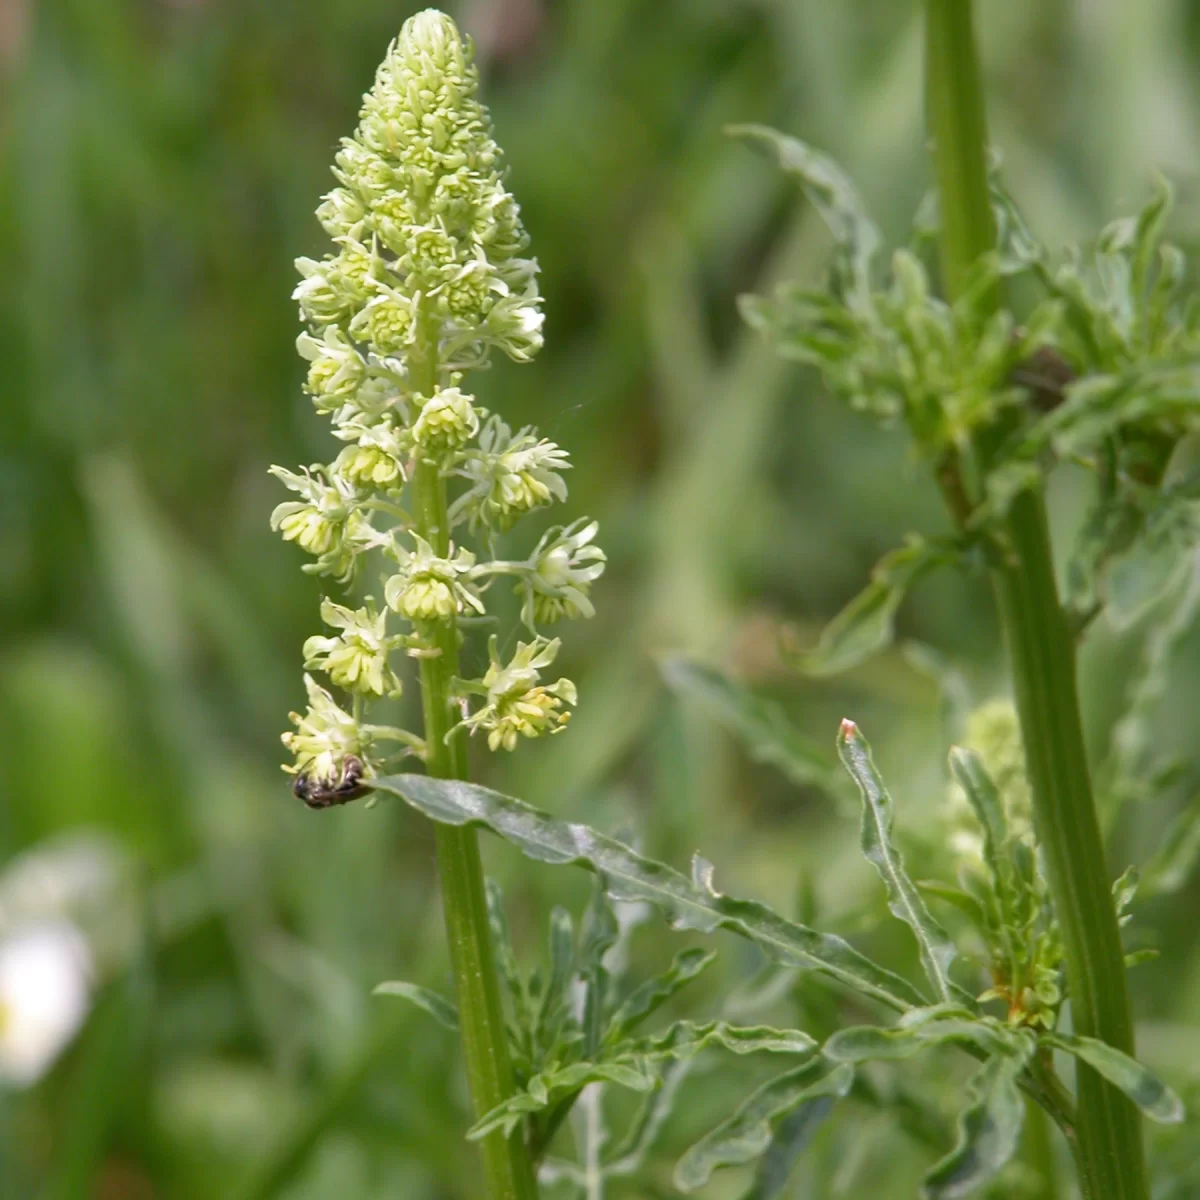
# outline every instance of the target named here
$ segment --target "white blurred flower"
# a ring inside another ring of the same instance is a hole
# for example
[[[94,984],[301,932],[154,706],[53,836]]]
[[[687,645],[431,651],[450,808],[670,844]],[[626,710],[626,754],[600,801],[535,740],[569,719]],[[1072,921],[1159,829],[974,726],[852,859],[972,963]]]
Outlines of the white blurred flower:
[[[0,940],[0,1081],[23,1088],[36,1082],[51,1066],[82,1025],[90,1006],[91,956],[86,942],[76,927],[67,921],[47,921],[27,926]]]

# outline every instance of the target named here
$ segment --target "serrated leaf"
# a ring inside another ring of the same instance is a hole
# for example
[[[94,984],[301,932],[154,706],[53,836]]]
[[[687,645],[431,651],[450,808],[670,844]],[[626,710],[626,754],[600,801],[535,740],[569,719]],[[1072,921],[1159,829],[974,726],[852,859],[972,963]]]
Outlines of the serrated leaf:
[[[967,1195],[993,1178],[1012,1158],[1018,1147],[1025,1114],[1025,1106],[1017,1086],[1017,1080],[1025,1064],[1021,1057],[1004,1056],[988,1059],[968,1084],[970,1103],[960,1116],[958,1142],[954,1149],[928,1172],[923,1183],[923,1195],[929,1200],[954,1200]]]
[[[893,640],[895,615],[909,590],[921,577],[935,568],[954,560],[955,552],[947,546],[913,537],[903,546],[888,553],[874,568],[869,585],[832,619],[822,632],[815,649],[802,660],[803,669],[812,676],[827,676],[844,671],[860,664],[889,646]]]
[[[847,1066],[835,1066],[818,1059],[787,1072],[767,1082],[750,1095],[733,1114],[691,1147],[676,1165],[673,1184],[681,1191],[690,1192],[706,1185],[715,1171],[723,1167],[744,1164],[768,1154],[773,1147],[776,1134],[786,1120],[804,1111],[803,1126],[791,1128],[790,1147],[798,1153],[834,1100],[845,1095],[853,1082],[853,1069]],[[763,1200],[779,1192],[751,1190],[750,1196]]]
[[[668,657],[660,665],[663,677],[672,690],[697,702],[709,716],[742,742],[752,759],[774,766],[793,782],[801,786],[816,786],[831,794],[839,794],[841,782],[834,759],[793,727],[780,706],[756,696],[715,668],[683,657]]]
[[[892,842],[893,802],[873,762],[869,745],[852,721],[845,720],[840,728],[838,740],[839,753],[846,768],[859,787],[863,802],[861,845],[864,855],[876,868],[886,887],[890,911],[909,926],[917,940],[923,967],[939,998],[944,1002],[959,1000],[971,1004],[970,997],[949,978],[949,969],[957,954],[957,948],[929,911],[904,866],[902,855]]]
[[[1174,1124],[1183,1120],[1185,1112],[1181,1099],[1145,1066],[1122,1052],[1096,1039],[1053,1032],[1040,1036],[1040,1043],[1072,1055],[1089,1066],[1129,1097],[1147,1117],[1159,1123]]]
[[[751,941],[778,963],[820,971],[847,987],[901,1012],[926,1003],[917,990],[901,977],[871,961],[839,937],[818,932],[788,920],[761,903],[722,895],[705,882],[695,883],[671,867],[643,857],[625,845],[584,826],[559,820],[509,796],[467,782],[436,779],[416,774],[401,774],[373,780],[374,788],[397,795],[430,819],[453,825],[479,825],[494,832],[533,860],[555,865],[576,865],[599,875],[609,895],[617,900],[648,902],[660,910],[674,928],[708,933],[723,928]]]
[[[603,1041],[611,1045],[625,1037],[680,990],[700,975],[716,958],[716,953],[693,948],[678,953],[668,970],[640,985],[622,1003],[611,1020]]]
[[[376,986],[373,990],[372,995],[397,997],[408,1001],[424,1011],[447,1029],[457,1032],[460,1028],[457,1009],[455,1005],[437,993],[418,985],[402,981],[386,981]]]
[[[658,1083],[658,1068],[667,1063],[690,1058],[706,1049],[717,1045],[740,1055],[764,1052],[811,1056],[817,1043],[801,1031],[781,1030],[766,1026],[735,1026],[721,1020],[703,1024],[683,1020],[672,1025],[663,1033],[622,1043],[601,1061],[583,1061],[539,1073],[529,1080],[525,1090],[487,1112],[471,1130],[468,1137],[479,1138],[499,1127],[509,1134],[526,1115],[545,1108],[593,1082],[608,1082],[639,1092],[648,1091]]]
[[[869,304],[871,263],[882,244],[881,234],[869,216],[853,184],[837,163],[805,143],[765,126],[748,124],[728,127],[727,132],[733,136],[764,145],[775,153],[783,170],[797,177],[807,197],[817,210],[830,230],[837,244],[846,286],[852,298],[859,304]]]

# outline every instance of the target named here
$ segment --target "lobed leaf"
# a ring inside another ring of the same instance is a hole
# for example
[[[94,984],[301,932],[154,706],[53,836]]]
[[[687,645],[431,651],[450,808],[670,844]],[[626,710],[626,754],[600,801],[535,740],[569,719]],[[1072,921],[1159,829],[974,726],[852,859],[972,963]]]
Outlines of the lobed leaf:
[[[970,1102],[960,1116],[958,1141],[954,1149],[928,1172],[923,1182],[923,1193],[927,1200],[956,1200],[988,1182],[1010,1161],[1018,1147],[1025,1114],[1025,1106],[1016,1082],[1028,1058],[1005,1056],[989,1058],[968,1083]]]
[[[1179,1096],[1159,1079],[1143,1064],[1101,1041],[1086,1037],[1052,1032],[1043,1034],[1039,1040],[1041,1044],[1070,1054],[1089,1066],[1124,1093],[1152,1120],[1166,1124],[1180,1123],[1186,1114]]]
[[[902,855],[892,842],[893,802],[873,762],[869,746],[852,721],[844,720],[839,732],[838,749],[844,765],[859,787],[863,802],[861,846],[865,856],[876,868],[886,886],[890,911],[911,928],[918,942],[922,964],[941,1001],[961,1000],[971,1007],[971,998],[949,978],[949,968],[957,954],[957,948],[929,911],[904,866]]]
[[[780,706],[758,697],[715,668],[681,656],[672,656],[662,662],[661,669],[665,682],[676,692],[697,702],[708,715],[742,742],[753,760],[773,765],[798,786],[815,786],[836,796],[841,790],[841,778],[832,757],[793,727]]]
[[[373,990],[372,995],[397,997],[408,1001],[424,1011],[447,1029],[457,1032],[460,1026],[457,1008],[454,1004],[432,990],[405,981],[388,981],[378,984]]]
[[[694,1144],[681,1158],[674,1172],[674,1185],[686,1193],[707,1185],[714,1171],[727,1166],[739,1165],[767,1156],[747,1200],[765,1200],[779,1193],[795,1160],[835,1100],[847,1094],[854,1078],[853,1068],[816,1059],[768,1081],[749,1096],[732,1115]]]
[[[408,773],[373,780],[374,788],[397,795],[431,819],[454,825],[479,825],[491,830],[534,860],[555,865],[575,865],[596,873],[613,899],[648,902],[658,908],[674,928],[710,932],[723,928],[757,944],[770,958],[785,965],[817,970],[855,991],[900,1012],[926,1003],[919,992],[901,977],[873,962],[836,935],[820,933],[787,919],[761,903],[723,895],[714,890],[708,872],[691,881],[669,866],[643,857],[628,847],[586,826],[558,820],[518,800],[475,784]]]

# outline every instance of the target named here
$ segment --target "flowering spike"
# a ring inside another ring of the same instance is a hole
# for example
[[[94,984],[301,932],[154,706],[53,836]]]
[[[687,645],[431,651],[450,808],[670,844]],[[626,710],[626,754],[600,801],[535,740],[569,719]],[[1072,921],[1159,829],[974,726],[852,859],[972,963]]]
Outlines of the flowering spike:
[[[296,346],[307,365],[305,388],[343,446],[332,462],[301,471],[271,470],[297,496],[275,508],[271,525],[313,558],[304,569],[348,584],[376,559],[385,606],[322,603],[325,630],[305,641],[303,662],[352,698],[345,704],[307,675],[309,707],[283,741],[295,755],[296,793],[316,808],[355,797],[383,765],[378,743],[398,740],[407,754],[422,740],[401,730],[364,723],[370,704],[401,692],[399,665],[409,658],[426,663],[446,656],[463,617],[484,618],[490,575],[514,576],[525,623],[533,635],[506,664],[493,657],[483,678],[454,683],[467,729],[484,729],[491,749],[514,749],[519,740],[565,729],[576,688],[568,679],[544,686],[538,673],[552,662],[560,644],[537,635],[538,626],[594,614],[589,589],[605,568],[605,555],[594,543],[597,525],[585,519],[547,531],[527,560],[502,563],[459,543],[457,526],[490,538],[536,510],[566,499],[567,453],[529,428],[514,431],[499,415],[486,412],[461,385],[466,368],[486,366],[493,350],[524,363],[540,349],[542,318],[536,268],[486,109],[480,101],[472,49],[448,16],[430,9],[406,20],[363,100],[358,128],[341,143],[333,171],[336,183],[316,212],[333,245],[324,258],[299,258],[295,298],[307,327]],[[449,500],[445,518],[433,524],[417,498],[431,471]]]

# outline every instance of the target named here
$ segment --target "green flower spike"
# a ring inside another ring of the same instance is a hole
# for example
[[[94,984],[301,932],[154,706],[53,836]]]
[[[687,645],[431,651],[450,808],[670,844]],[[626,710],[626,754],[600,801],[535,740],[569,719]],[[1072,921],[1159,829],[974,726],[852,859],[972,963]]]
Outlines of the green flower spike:
[[[489,747],[511,749],[522,739],[564,729],[576,689],[567,679],[544,687],[537,673],[552,661],[559,645],[536,636],[505,665],[494,659],[482,679],[459,680],[447,648],[462,640],[465,618],[484,619],[490,577],[506,574],[515,582],[527,628],[594,615],[589,589],[605,568],[605,555],[594,543],[597,524],[585,518],[546,531],[528,559],[500,562],[491,556],[491,539],[533,511],[567,499],[565,450],[526,427],[515,432],[499,415],[486,412],[462,384],[465,369],[486,366],[493,351],[524,363],[541,347],[542,314],[535,262],[479,92],[471,49],[448,17],[429,9],[408,20],[378,70],[353,136],[342,140],[334,169],[336,185],[322,200],[316,216],[333,243],[327,255],[297,260],[300,281],[293,294],[307,327],[296,348],[308,365],[304,388],[343,446],[331,464],[271,472],[297,495],[275,509],[271,525],[313,558],[303,569],[349,584],[377,561],[385,608],[323,601],[321,615],[330,628],[305,641],[304,664],[354,699],[344,706],[309,679],[310,709],[285,741],[297,756],[293,771],[313,777],[319,789],[339,779],[339,755],[368,761],[370,704],[400,693],[399,663],[410,656],[420,663],[439,660],[467,703],[466,726],[487,729]],[[432,483],[446,497],[444,517],[429,516]],[[464,547],[458,534],[461,526],[484,536],[486,547]]]

